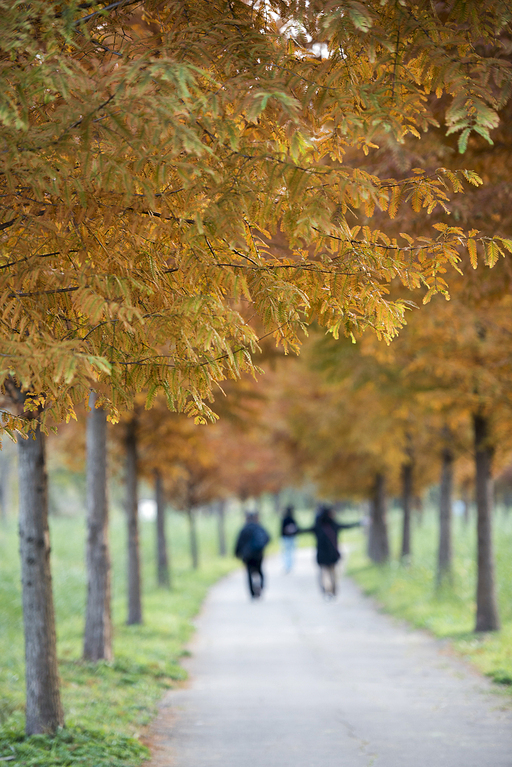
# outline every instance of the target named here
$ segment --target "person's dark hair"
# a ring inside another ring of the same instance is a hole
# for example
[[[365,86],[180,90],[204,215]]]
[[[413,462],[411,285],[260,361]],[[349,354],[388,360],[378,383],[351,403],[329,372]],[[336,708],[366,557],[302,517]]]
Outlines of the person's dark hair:
[[[294,507],[293,505],[289,505],[285,507],[283,515],[285,517],[289,517],[293,518],[294,514]]]
[[[246,521],[247,523],[252,522],[258,522],[259,516],[257,511],[251,510],[253,511],[247,511],[245,515],[246,517]]]
[[[333,512],[333,507],[328,504],[320,504],[317,515],[320,522],[324,522],[332,518]]]

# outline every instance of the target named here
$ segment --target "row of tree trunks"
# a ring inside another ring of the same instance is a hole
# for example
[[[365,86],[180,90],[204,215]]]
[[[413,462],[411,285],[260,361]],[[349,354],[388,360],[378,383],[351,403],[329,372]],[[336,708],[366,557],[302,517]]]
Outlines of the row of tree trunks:
[[[370,523],[368,535],[368,556],[375,564],[381,564],[387,561],[389,557],[389,547],[386,522],[385,479],[383,473],[376,473],[372,497],[370,505]]]
[[[26,731],[28,735],[39,733],[53,733],[64,724],[57,663],[55,617],[50,562],[50,541],[48,521],[48,489],[45,438],[35,421],[34,429],[28,439],[18,439],[19,504],[19,531],[26,669]],[[106,412],[101,408],[96,408],[97,396],[92,392],[89,403],[91,410],[87,423],[87,534],[86,557],[88,580],[83,654],[86,660],[112,659],[111,574],[108,535]],[[128,623],[142,623],[138,518],[136,417],[132,417],[126,429],[126,505],[128,528]],[[165,530],[163,489],[160,476],[156,483],[158,543],[159,584],[169,586],[169,577]],[[198,566],[197,543],[196,539],[194,566]]]
[[[46,465],[45,438],[39,428],[39,424],[35,423],[35,429],[27,439],[18,438],[19,470],[19,529],[26,670],[26,731],[28,735],[39,733],[54,733],[57,728],[64,725],[64,719],[60,696],[57,661],[55,620],[50,561],[50,543],[48,521],[48,495]]]
[[[87,486],[87,527],[88,531],[86,553],[87,575],[88,582],[83,656],[87,661],[112,660],[111,584],[111,571],[108,536],[107,464],[107,425],[106,412],[101,408],[96,408],[97,396],[93,391],[89,399],[90,412],[87,421],[86,433],[87,457],[86,482]]]

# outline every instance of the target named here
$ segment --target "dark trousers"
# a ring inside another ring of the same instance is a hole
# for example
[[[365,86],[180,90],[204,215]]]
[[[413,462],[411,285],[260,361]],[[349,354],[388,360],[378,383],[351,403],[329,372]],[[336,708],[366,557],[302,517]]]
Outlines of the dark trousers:
[[[259,595],[263,588],[264,584],[264,578],[262,570],[262,564],[263,556],[259,555],[251,558],[245,561],[248,577],[248,583],[251,596]],[[254,579],[257,575],[258,580]]]

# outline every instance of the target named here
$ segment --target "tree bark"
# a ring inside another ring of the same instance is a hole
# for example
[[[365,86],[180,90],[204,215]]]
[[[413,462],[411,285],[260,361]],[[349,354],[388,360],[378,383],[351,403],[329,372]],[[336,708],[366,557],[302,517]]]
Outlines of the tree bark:
[[[96,408],[97,395],[92,391],[89,400],[91,411],[88,416],[86,437],[87,449],[87,525],[88,531],[86,557],[88,582],[83,656],[85,660],[97,661],[101,659],[112,660],[111,581],[111,570],[108,535],[107,464],[107,450],[106,446],[107,428],[106,412],[101,408]]]
[[[473,415],[475,449],[476,479],[477,533],[477,559],[478,567],[476,600],[477,604],[475,632],[499,630],[499,622],[494,575],[494,563],[492,531],[493,487],[491,472],[492,458],[492,448],[489,442],[489,427],[488,418],[480,413]]]
[[[453,477],[453,455],[450,449],[447,447],[442,450],[442,462],[440,484],[439,513],[439,534],[438,551],[437,574],[437,587],[441,586],[444,581],[452,582],[452,499]]]
[[[386,520],[385,483],[384,477],[381,473],[377,473],[375,477],[375,481],[370,509],[370,522],[368,538],[368,557],[375,563],[380,564],[386,562],[389,557],[389,547]]]
[[[402,539],[401,556],[402,560],[409,560],[411,553],[411,512],[413,501],[413,473],[414,467],[412,461],[402,464],[401,479],[402,477],[402,500],[403,518]]]
[[[138,522],[138,482],[137,471],[138,467],[137,444],[137,420],[135,414],[126,426],[125,443],[125,474],[126,508],[128,535],[128,610],[127,625],[142,624],[140,554]]]
[[[30,735],[38,733],[54,733],[57,728],[64,725],[64,719],[60,696],[57,661],[55,620],[50,563],[50,546],[48,520],[48,493],[46,467],[45,439],[38,426],[26,441],[20,438],[18,442],[19,458],[19,526],[26,669],[26,733]]]
[[[159,470],[155,470],[154,474],[155,486],[155,495],[157,515],[156,519],[157,551],[157,582],[160,587],[166,588],[170,588],[171,584],[169,562],[166,535],[165,501],[161,474]]]
[[[187,513],[189,524],[190,546],[190,550],[192,562],[193,569],[198,569],[199,565],[199,559],[198,544],[196,526],[195,514],[193,508],[188,508]]]
[[[224,558],[227,554],[226,536],[225,525],[225,501],[220,499],[217,503],[218,534],[219,550],[219,555]]]

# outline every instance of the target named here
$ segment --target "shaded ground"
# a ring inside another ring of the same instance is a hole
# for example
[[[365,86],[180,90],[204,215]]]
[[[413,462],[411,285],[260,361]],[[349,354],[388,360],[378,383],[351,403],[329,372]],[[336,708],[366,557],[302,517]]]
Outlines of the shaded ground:
[[[440,643],[421,632],[410,630],[377,612],[350,581],[343,579],[337,601],[325,602],[319,593],[312,551],[300,550],[294,573],[284,576],[277,557],[267,563],[268,587],[263,600],[249,601],[243,572],[237,572],[213,588],[198,623],[198,632],[191,648],[190,681],[186,688],[168,693],[151,733],[154,756],[148,767],[360,767],[512,767],[512,713],[509,700],[492,689],[491,684],[443,650]]]

